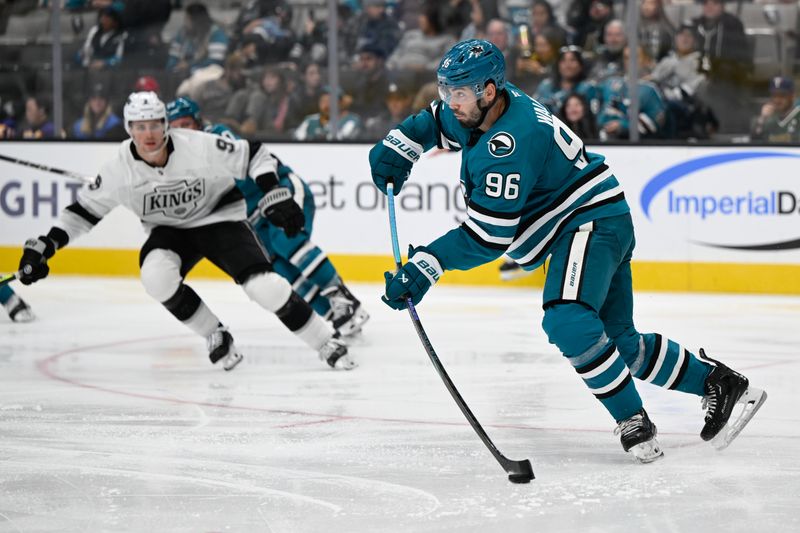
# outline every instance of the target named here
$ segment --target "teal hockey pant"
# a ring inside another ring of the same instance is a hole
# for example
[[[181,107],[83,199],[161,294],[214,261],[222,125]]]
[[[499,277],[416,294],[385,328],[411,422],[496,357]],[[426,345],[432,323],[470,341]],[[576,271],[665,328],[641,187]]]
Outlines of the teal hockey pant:
[[[287,237],[283,230],[264,220],[255,225],[255,230],[260,240],[266,249],[273,264],[274,271],[286,279],[297,293],[306,300],[319,315],[326,319],[330,311],[330,305],[328,299],[320,295],[321,290],[340,281],[338,274],[325,252],[310,240],[315,212],[313,198],[309,195],[304,204],[305,225],[303,231],[291,238]]]
[[[631,268],[630,263],[635,241],[631,216],[627,214],[591,221],[562,236],[554,243],[545,282],[543,328],[552,344],[556,345],[593,394],[618,422],[634,414],[642,408],[642,402],[631,377],[663,387],[703,396],[703,385],[711,367],[679,344],[657,333],[639,333],[634,326]]]
[[[0,304],[5,304],[15,294],[12,288],[7,284],[0,288]]]

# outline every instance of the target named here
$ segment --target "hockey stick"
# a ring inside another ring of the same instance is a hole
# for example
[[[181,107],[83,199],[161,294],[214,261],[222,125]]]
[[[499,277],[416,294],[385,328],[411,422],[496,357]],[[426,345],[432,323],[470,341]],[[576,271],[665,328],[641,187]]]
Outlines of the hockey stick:
[[[406,302],[409,313],[418,336],[434,367],[454,400],[474,430],[497,461],[508,474],[509,481],[516,483],[528,483],[535,478],[530,461],[526,459],[519,461],[508,459],[498,450],[472,412],[453,383],[439,359],[421,323],[420,319],[410,298],[406,298]],[[398,240],[394,201],[394,185],[390,180],[387,185],[388,208],[392,245],[395,264],[397,271],[402,267]]]
[[[6,285],[15,280],[19,278],[19,272],[14,272],[16,273],[8,274],[0,276],[0,288],[4,287]]]
[[[74,172],[66,170],[51,167],[41,164],[11,157],[0,154],[0,160],[52,173],[60,175],[89,184],[95,183],[96,179],[91,177]]]

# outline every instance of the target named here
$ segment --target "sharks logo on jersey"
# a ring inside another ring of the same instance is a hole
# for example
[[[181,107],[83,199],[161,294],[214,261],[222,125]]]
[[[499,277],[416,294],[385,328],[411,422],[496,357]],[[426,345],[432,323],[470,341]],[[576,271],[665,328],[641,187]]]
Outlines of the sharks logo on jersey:
[[[143,216],[147,216],[160,212],[168,217],[178,219],[185,219],[195,212],[205,194],[205,181],[199,178],[192,181],[184,180],[170,185],[154,187],[154,191],[144,196]]]
[[[490,138],[488,142],[489,150],[492,155],[499,158],[511,155],[515,149],[515,141],[512,135],[505,132],[498,132]]]

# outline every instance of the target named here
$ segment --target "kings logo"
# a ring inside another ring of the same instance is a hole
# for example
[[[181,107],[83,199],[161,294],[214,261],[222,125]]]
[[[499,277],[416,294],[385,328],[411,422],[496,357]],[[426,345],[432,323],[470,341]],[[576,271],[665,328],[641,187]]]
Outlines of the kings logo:
[[[185,180],[168,185],[156,186],[153,191],[144,195],[143,215],[146,217],[161,212],[167,217],[178,219],[186,219],[196,211],[201,200],[205,194],[204,180],[200,178],[191,181]]]

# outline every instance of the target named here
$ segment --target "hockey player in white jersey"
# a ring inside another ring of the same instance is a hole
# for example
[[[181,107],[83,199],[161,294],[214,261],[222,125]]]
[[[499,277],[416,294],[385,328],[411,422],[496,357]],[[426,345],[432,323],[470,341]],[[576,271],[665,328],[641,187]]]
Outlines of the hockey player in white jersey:
[[[62,210],[59,221],[46,234],[26,241],[20,263],[21,283],[29,284],[46,277],[49,271],[47,261],[59,249],[94,227],[100,219],[118,205],[125,206],[139,217],[149,235],[140,252],[141,279],[146,291],[189,328],[206,339],[212,364],[221,361],[226,371],[234,368],[242,359],[227,328],[183,279],[203,256],[232,277],[257,304],[274,313],[296,335],[319,353],[320,358],[333,368],[349,370],[356,366],[331,326],[316,314],[292,289],[286,280],[273,272],[269,261],[246,219],[245,200],[233,180],[252,176],[265,193],[260,206],[263,216],[292,236],[300,231],[304,222],[303,213],[287,189],[278,184],[276,160],[262,143],[243,140],[231,140],[207,133],[185,130],[169,131],[164,104],[154,92],[138,92],[130,95],[124,107],[125,128],[132,138],[122,142],[116,156],[103,165],[94,183],[80,190],[76,202]]]

